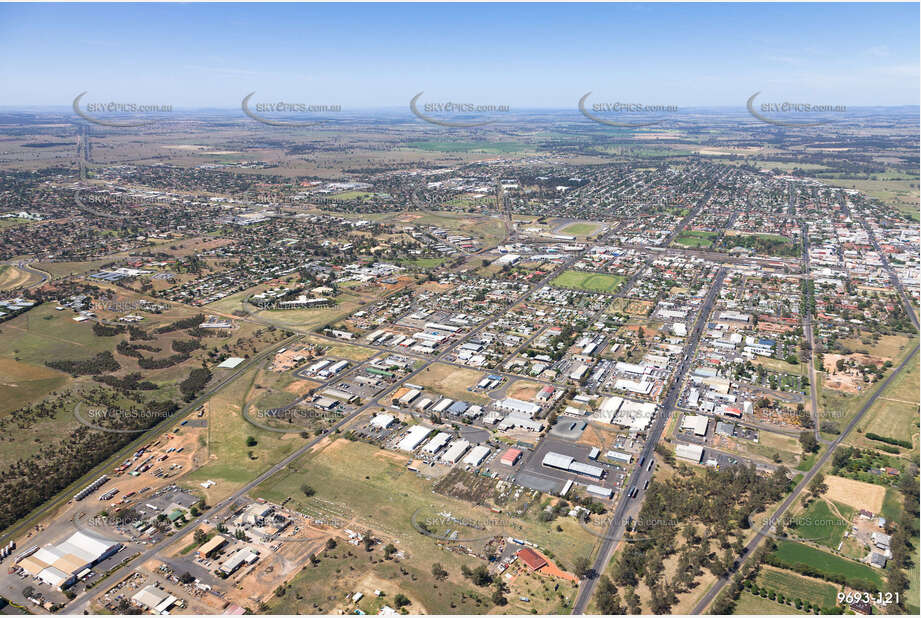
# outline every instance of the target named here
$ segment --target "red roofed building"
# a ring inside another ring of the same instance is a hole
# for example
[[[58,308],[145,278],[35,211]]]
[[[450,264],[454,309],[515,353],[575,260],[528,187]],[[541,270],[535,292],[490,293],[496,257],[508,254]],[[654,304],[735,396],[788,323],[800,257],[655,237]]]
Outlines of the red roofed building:
[[[516,556],[529,568],[533,571],[540,569],[548,564],[545,559],[530,548],[523,548],[517,552]]]
[[[522,451],[518,449],[513,448],[509,448],[502,456],[499,463],[510,466],[514,466],[520,459],[522,455]]]

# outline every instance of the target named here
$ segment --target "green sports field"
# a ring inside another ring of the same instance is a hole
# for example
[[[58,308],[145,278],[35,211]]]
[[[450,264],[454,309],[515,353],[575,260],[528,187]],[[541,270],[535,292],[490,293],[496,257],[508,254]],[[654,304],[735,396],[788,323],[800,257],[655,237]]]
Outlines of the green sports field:
[[[708,248],[713,244],[713,240],[718,237],[719,233],[708,231],[682,231],[676,239],[675,243],[686,247],[703,248]]]
[[[564,272],[552,281],[552,285],[559,287],[597,292],[606,292],[611,293],[615,292],[619,289],[626,279],[625,277],[616,275],[569,270]]]

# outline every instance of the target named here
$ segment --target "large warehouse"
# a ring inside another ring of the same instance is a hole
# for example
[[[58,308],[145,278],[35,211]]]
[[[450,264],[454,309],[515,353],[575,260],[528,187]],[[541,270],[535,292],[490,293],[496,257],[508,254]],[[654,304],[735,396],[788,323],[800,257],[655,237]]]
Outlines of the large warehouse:
[[[542,461],[542,465],[570,472],[586,475],[595,478],[601,478],[603,475],[603,469],[599,467],[575,461],[573,457],[553,452],[547,452]]]
[[[120,544],[79,531],[58,545],[49,545],[41,548],[32,555],[19,562],[19,566],[32,575],[38,577],[41,581],[59,589],[64,589],[71,585],[94,565],[115,553],[121,548]]]

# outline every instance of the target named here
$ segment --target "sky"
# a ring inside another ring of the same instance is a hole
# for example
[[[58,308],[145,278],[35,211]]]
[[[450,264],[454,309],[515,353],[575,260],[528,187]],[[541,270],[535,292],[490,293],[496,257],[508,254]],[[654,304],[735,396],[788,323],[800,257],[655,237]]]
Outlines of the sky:
[[[760,100],[859,106],[919,105],[919,4],[822,4],[809,4],[4,4],[0,4],[0,106],[68,106],[78,94],[87,90],[86,100],[196,107],[239,108],[241,99],[255,90],[254,100],[339,105],[345,110],[406,106],[414,95],[424,90],[426,99],[509,106],[514,109],[573,108],[581,96],[592,90],[592,100],[680,106],[743,106],[750,95],[761,90]]]

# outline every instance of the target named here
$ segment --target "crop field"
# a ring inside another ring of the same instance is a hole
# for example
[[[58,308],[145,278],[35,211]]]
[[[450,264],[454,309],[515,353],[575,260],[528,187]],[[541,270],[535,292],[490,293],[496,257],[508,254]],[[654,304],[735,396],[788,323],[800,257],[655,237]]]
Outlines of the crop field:
[[[805,564],[821,572],[831,575],[840,575],[851,578],[857,578],[874,584],[877,590],[882,590],[883,584],[880,572],[864,564],[836,556],[800,543],[788,541],[780,541],[773,555],[786,565]]]
[[[551,284],[558,287],[574,289],[597,292],[615,293],[627,279],[622,276],[616,275],[569,270],[564,272],[553,280]]]
[[[706,231],[698,231],[686,230],[681,232],[674,242],[682,246],[698,248],[709,248],[713,243],[714,239],[720,235],[716,232]]]
[[[819,604],[823,607],[833,607],[836,603],[836,595],[838,590],[835,585],[816,579],[806,577],[784,570],[777,569],[767,565],[763,565],[760,572],[755,581],[761,587],[767,587],[793,599],[797,598]]]

